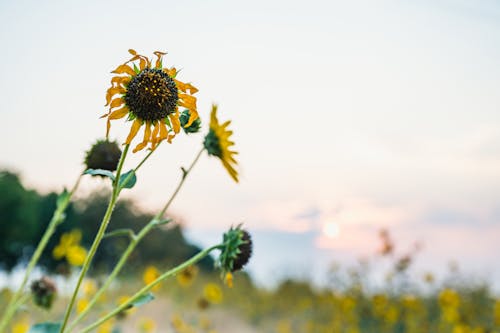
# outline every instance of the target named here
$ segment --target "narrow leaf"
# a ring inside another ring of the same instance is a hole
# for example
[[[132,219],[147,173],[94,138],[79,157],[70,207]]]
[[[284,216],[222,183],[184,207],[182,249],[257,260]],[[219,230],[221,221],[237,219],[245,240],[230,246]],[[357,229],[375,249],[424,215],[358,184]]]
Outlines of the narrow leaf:
[[[113,182],[115,180],[115,176],[114,175],[111,171],[107,170],[99,169],[88,169],[83,173],[85,174],[94,175],[98,175],[110,178]]]
[[[134,307],[137,307],[148,303],[155,299],[154,295],[152,293],[149,293],[142,295],[130,304]]]
[[[61,328],[61,323],[57,323],[45,322],[46,323],[41,323],[33,325],[28,332],[29,333],[59,333],[59,332]]]

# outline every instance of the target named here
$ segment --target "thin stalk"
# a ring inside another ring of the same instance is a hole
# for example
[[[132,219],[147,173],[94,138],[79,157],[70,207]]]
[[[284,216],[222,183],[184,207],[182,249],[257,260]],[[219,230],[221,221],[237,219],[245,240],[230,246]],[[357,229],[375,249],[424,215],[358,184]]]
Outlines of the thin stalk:
[[[25,287],[29,278],[51,237],[54,233],[57,227],[64,219],[64,213],[70,202],[71,198],[79,186],[83,174],[80,174],[68,195],[60,204],[58,204],[49,223],[47,228],[29,262],[20,286],[10,301],[0,322],[0,332],[3,332],[19,306],[19,302],[18,302],[22,295]]]
[[[183,263],[159,276],[156,280],[145,286],[137,292],[125,302],[98,320],[94,323],[84,328],[80,333],[84,333],[89,332],[127,308],[136,300],[164,280],[178,273],[202,259],[209,254],[213,250],[221,248],[223,245],[219,244],[206,249],[200,252],[199,253]]]
[[[163,209],[156,215],[160,217],[163,216],[166,211],[177,195],[181,188],[187,176],[191,171],[198,161],[203,152],[204,152],[205,148],[202,148],[198,153],[188,169],[182,169],[183,173],[181,180],[176,188],[174,192],[163,208]]]
[[[204,149],[202,149],[196,156],[187,170],[183,169],[183,173],[180,182],[171,196],[163,208],[135,237],[132,237],[131,241],[113,270],[101,287],[92,298],[87,306],[69,326],[68,331],[72,331],[78,323],[85,317],[92,307],[96,304],[99,299],[119,273],[125,264],[132,252],[140,241],[156,226],[179,192],[185,180],[199,159]],[[142,163],[135,169],[135,170],[139,168]]]
[[[112,215],[113,210],[116,205],[119,193],[119,181],[124,162],[129,148],[129,143],[125,147],[120,159],[117,169],[115,179],[113,183],[113,189],[110,201],[98,231],[84,263],[70,301],[67,307],[61,327],[60,333],[63,333],[65,329],[71,313],[71,311],[76,300],[80,286],[90,266],[92,260],[104,235]]]

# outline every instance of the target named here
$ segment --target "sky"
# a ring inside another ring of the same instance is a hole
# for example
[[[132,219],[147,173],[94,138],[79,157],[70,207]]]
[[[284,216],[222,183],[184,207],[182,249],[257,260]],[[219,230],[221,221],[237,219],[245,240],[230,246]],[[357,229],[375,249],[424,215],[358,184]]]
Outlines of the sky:
[[[333,260],[348,264],[373,253],[378,246],[377,231],[387,227],[404,253],[416,242],[423,244],[418,263],[423,269],[441,269],[454,259],[467,270],[490,278],[500,285],[500,269],[496,263],[500,218],[500,5],[495,1],[452,0],[417,1],[270,1],[256,0],[251,2],[235,1],[44,1],[0,1],[0,61],[3,71],[0,81],[0,114],[2,118],[0,166],[20,172],[26,185],[48,192],[70,186],[81,171],[84,152],[105,133],[105,121],[99,118],[105,111],[105,94],[113,69],[128,58],[129,47],[149,56],[156,50],[168,51],[163,64],[182,69],[179,78],[198,86],[198,106],[202,120],[208,119],[211,103],[219,103],[219,118],[232,120],[241,177],[241,183],[235,185],[215,158],[202,157],[171,209],[182,217],[192,239],[207,245],[228,226],[242,222],[256,237],[255,258],[248,268],[262,281],[318,270],[320,275]],[[163,145],[140,171],[138,185],[127,196],[135,199],[144,210],[155,211],[167,200],[180,176],[179,166],[188,165],[199,149],[203,136],[178,137],[172,145]],[[111,137],[123,142],[130,126],[117,120],[111,128]],[[101,185],[99,180],[85,179],[80,196]],[[137,153],[125,165],[132,168],[145,153]]]

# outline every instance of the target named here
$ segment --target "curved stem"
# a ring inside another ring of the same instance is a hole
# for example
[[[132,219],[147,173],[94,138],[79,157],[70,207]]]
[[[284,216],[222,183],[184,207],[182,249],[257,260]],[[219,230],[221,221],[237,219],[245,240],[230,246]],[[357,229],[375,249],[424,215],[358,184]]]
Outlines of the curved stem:
[[[96,328],[106,321],[113,317],[130,306],[133,302],[164,280],[178,273],[202,259],[215,249],[219,249],[223,245],[219,244],[206,249],[200,252],[199,253],[183,263],[159,276],[156,280],[145,286],[137,292],[125,302],[98,320],[94,323],[84,328],[80,333],[85,333],[90,331]]]
[[[122,255],[119,261],[111,273],[101,287],[93,297],[87,306],[69,326],[68,331],[73,330],[77,323],[81,321],[95,304],[119,273],[125,264],[132,252],[140,241],[156,226],[179,192],[185,180],[199,159],[204,149],[202,149],[196,156],[188,169],[183,169],[182,177],[178,185],[172,195],[159,213],[134,237],[132,239],[127,248]],[[153,152],[152,150],[146,158]],[[136,171],[142,163],[135,169]]]
[[[83,265],[69,304],[68,304],[61,327],[60,333],[63,333],[67,324],[81,284],[86,273],[90,267],[91,262],[104,235],[108,225],[119,194],[119,186],[118,186],[122,168],[129,148],[129,143],[125,147],[120,159],[117,169],[115,179],[113,183],[113,189],[110,201],[98,231]]]
[[[169,207],[177,195],[181,188],[187,176],[191,171],[195,165],[198,161],[203,152],[204,152],[205,148],[202,148],[198,153],[188,169],[186,169],[182,168],[183,174],[181,180],[170,198],[162,209],[157,215],[160,219],[161,218]]]
[[[7,306],[7,307],[0,323],[0,332],[3,332],[20,304],[19,302],[30,275],[37,263],[49,241],[51,237],[54,233],[58,225],[63,222],[65,215],[64,213],[70,202],[71,198],[79,186],[83,174],[81,173],[77,179],[70,192],[65,196],[61,202],[58,202],[55,210],[46,230],[37,246],[37,247],[30,260],[27,267],[21,284]]]

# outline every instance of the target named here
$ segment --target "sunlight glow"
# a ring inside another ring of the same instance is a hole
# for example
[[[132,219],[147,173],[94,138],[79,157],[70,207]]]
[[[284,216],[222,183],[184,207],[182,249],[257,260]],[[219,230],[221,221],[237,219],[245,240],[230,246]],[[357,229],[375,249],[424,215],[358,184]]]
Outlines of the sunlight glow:
[[[340,230],[339,225],[336,223],[332,222],[328,222],[323,225],[323,227],[322,231],[324,235],[330,238],[335,238],[339,236]]]

